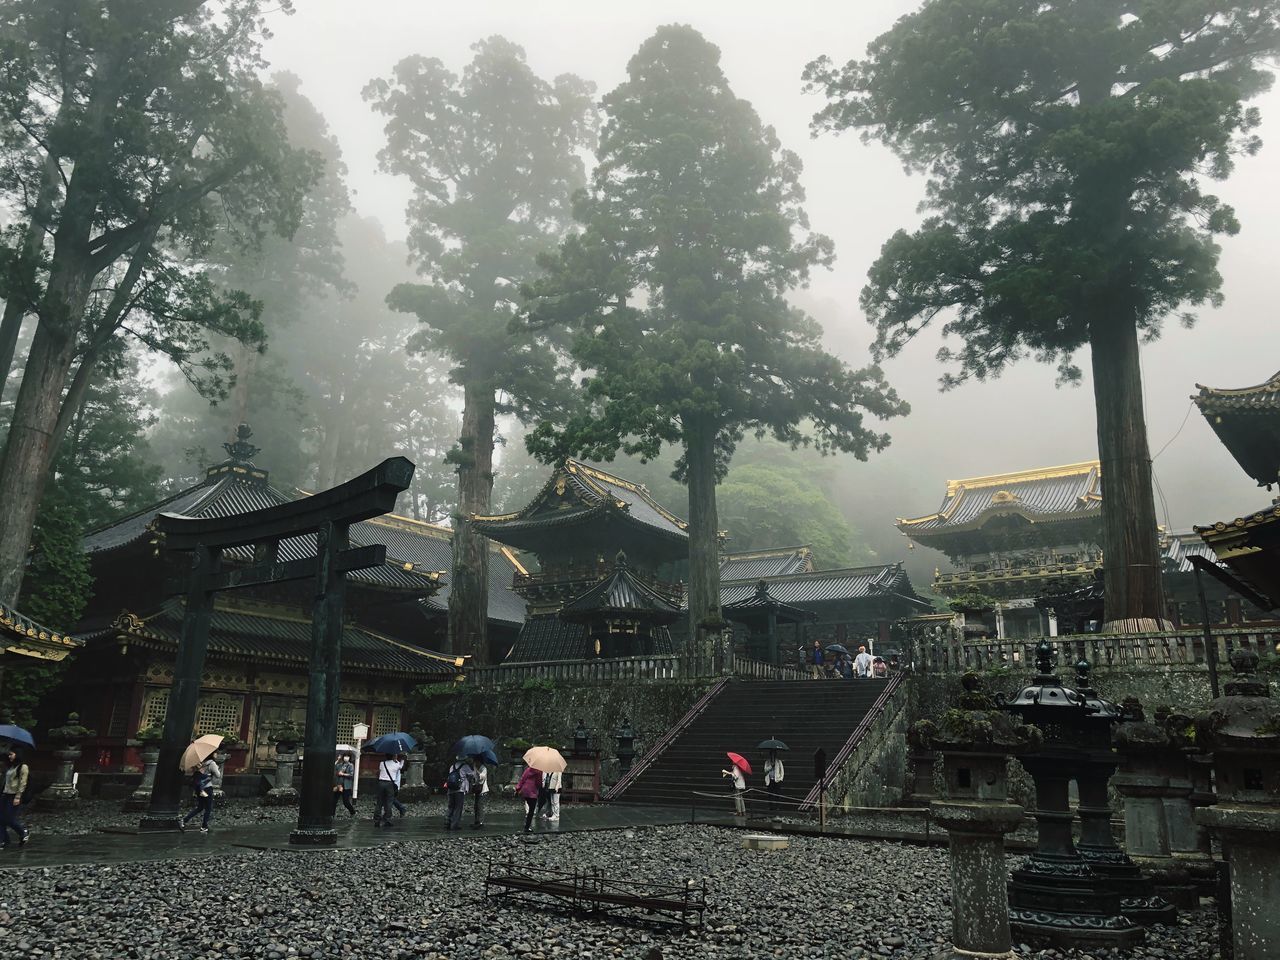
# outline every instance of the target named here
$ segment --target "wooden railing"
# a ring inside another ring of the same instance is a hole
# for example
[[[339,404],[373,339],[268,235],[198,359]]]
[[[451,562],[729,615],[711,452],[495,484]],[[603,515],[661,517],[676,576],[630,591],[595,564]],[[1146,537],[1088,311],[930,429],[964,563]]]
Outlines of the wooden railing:
[[[467,682],[483,686],[511,685],[537,679],[589,682],[626,681],[661,681],[729,676],[752,680],[778,680],[807,679],[807,673],[792,665],[776,665],[738,655],[724,645],[717,651],[701,656],[684,653],[616,658],[596,658],[583,660],[519,662],[473,668],[466,673]]]
[[[1002,665],[1030,669],[1034,664],[1036,646],[1045,638],[1054,646],[1059,667],[1068,667],[1083,656],[1095,667],[1139,665],[1154,666],[1206,664],[1206,645],[1202,631],[1170,631],[1129,635],[1113,634],[1079,634],[1055,637],[1008,640],[963,638],[956,636],[937,638],[923,644],[915,652],[915,668],[933,671],[952,671],[979,670]],[[1225,666],[1232,651],[1239,648],[1251,649],[1262,655],[1275,652],[1280,638],[1280,629],[1269,627],[1212,628],[1210,640],[1217,655],[1217,662]]]

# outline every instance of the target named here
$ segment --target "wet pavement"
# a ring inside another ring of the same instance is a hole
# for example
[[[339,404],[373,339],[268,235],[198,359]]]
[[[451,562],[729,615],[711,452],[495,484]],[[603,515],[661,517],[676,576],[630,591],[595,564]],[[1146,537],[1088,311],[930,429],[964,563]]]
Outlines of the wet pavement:
[[[278,850],[312,854],[335,849],[359,849],[406,841],[455,842],[480,837],[523,833],[523,813],[512,808],[488,811],[483,829],[472,829],[469,809],[462,831],[444,831],[441,804],[438,817],[414,808],[414,816],[396,819],[390,827],[375,827],[370,819],[336,819],[337,845],[321,847],[294,846],[288,842],[293,823],[233,824],[220,829],[216,817],[207,835],[193,825],[185,832],[135,832],[112,829],[91,833],[55,836],[32,831],[30,843],[20,847],[14,840],[0,852],[0,869],[35,868],[77,864],[103,864],[219,856],[245,849]],[[690,815],[688,808],[604,805],[564,806],[558,823],[537,819],[531,837],[688,823]]]

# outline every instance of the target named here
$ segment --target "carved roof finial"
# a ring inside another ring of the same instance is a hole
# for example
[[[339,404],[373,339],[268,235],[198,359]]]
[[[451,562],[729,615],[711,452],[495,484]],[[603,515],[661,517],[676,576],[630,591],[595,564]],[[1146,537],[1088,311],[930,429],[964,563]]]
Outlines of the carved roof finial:
[[[242,423],[237,427],[235,440],[223,444],[224,449],[232,460],[247,466],[253,466],[252,460],[262,449],[250,442],[253,432],[248,424]]]

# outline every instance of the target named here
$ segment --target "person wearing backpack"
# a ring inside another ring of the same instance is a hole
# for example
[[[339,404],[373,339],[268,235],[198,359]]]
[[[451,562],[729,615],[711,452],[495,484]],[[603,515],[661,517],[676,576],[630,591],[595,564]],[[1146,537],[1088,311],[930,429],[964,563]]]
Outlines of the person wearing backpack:
[[[7,845],[9,831],[12,830],[17,835],[19,844],[24,845],[28,842],[29,832],[20,819],[23,798],[29,784],[29,766],[21,760],[15,747],[10,746],[5,756],[6,764],[0,801],[0,849]]]
[[[518,781],[516,788],[516,794],[524,801],[526,809],[524,831],[528,834],[531,830],[541,790],[542,773],[532,767],[526,767]]]
[[[463,773],[465,763],[460,759],[455,759],[448,770],[445,783],[447,794],[447,804],[445,830],[461,830],[461,821],[464,810],[467,787],[467,780]]]
[[[403,764],[397,757],[385,757],[379,764],[379,768],[376,803],[374,817],[374,826],[384,825],[390,826],[392,818],[392,806],[395,801],[395,792],[399,781],[400,773]]]

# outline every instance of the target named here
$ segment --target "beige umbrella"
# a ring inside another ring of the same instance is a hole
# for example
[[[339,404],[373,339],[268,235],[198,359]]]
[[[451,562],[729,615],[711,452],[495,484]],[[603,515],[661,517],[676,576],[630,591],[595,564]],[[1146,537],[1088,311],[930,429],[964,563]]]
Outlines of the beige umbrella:
[[[563,773],[567,767],[567,762],[557,749],[546,746],[535,746],[526,751],[523,757],[524,762],[530,767],[544,773]]]
[[[200,737],[191,743],[184,752],[179,763],[179,769],[185,772],[201,764],[221,746],[223,739],[222,735],[211,734]]]

